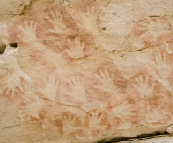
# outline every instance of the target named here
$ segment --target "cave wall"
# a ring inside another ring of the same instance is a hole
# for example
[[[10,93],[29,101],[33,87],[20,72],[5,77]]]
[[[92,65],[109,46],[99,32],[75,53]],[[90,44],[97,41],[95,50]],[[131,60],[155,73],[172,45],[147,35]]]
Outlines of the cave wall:
[[[151,134],[156,131],[167,133],[172,134],[173,112],[173,73],[173,1],[169,0],[0,0],[0,142],[7,143],[85,143],[114,140],[119,137],[124,137],[133,138],[143,134]],[[144,142],[171,142],[172,138],[167,134],[166,137],[147,140]]]

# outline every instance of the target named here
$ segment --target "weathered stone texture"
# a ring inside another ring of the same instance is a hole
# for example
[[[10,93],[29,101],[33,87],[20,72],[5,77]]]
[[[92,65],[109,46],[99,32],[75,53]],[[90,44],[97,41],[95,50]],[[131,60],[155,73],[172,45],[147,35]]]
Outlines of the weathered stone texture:
[[[173,123],[173,61],[173,0],[0,0],[0,112],[0,142],[5,143],[82,143],[95,142],[104,139],[110,139],[118,137],[134,137],[144,133],[149,134],[155,131],[165,131],[167,126],[167,133],[172,134],[172,128],[168,126]],[[160,138],[155,141],[149,140],[146,142],[171,142],[171,136],[166,138]]]

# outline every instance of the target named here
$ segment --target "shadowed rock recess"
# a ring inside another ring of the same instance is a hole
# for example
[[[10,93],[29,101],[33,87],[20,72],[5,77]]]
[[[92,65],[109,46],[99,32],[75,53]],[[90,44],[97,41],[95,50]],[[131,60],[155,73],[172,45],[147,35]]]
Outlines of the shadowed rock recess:
[[[124,143],[173,143],[173,64],[173,0],[0,0],[0,143],[115,143],[119,142]]]

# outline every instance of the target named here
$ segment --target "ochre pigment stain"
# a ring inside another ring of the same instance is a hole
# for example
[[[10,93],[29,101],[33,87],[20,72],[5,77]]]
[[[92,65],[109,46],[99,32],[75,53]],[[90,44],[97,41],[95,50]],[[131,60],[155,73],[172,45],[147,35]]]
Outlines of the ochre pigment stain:
[[[92,142],[101,140],[105,138],[126,137],[124,136],[132,137],[144,133],[149,134],[158,130],[164,130],[165,127],[172,124],[173,116],[173,101],[172,97],[173,85],[172,78],[173,68],[173,40],[173,17],[171,16],[172,8],[164,9],[160,8],[173,4],[167,0],[163,3],[159,0],[160,9],[155,11],[156,6],[153,1],[151,7],[148,0],[144,2],[136,1],[111,1],[107,2],[102,0],[92,1],[53,1],[45,0],[44,2],[38,1],[34,1],[27,7],[23,10],[22,14],[14,16],[9,23],[6,30],[8,34],[2,34],[0,41],[0,88],[0,104],[3,103],[0,112],[0,126],[2,123],[2,132],[8,127],[5,122],[8,116],[9,126],[16,126],[17,131],[21,132],[27,129],[28,142],[32,142],[30,137],[32,136],[35,142],[65,143],[82,142]],[[0,137],[0,142],[7,142],[2,138]],[[24,133],[20,133],[22,139],[25,135]],[[2,134],[8,134],[10,129],[5,132]],[[150,6],[151,11],[146,9]],[[147,8],[143,9],[143,4]]]

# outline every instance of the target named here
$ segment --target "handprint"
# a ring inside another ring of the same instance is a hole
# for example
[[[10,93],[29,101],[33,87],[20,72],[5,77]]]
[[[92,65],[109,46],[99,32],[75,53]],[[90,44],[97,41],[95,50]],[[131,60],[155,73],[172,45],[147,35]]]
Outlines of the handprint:
[[[19,90],[23,92],[23,91],[20,81],[20,75],[16,74],[18,73],[13,73],[10,77],[9,76],[7,80],[3,82],[4,88],[3,86],[3,91],[7,91],[4,93],[8,94],[11,90],[12,94],[12,97],[14,97],[15,93],[15,91],[17,91],[16,87],[17,88],[21,89]]]
[[[118,93],[119,91],[119,90],[114,84],[113,79],[114,75],[112,74],[113,75],[109,75],[108,71],[106,69],[104,72],[100,70],[99,71],[100,75],[95,74],[97,75],[95,75],[97,79],[101,82],[101,85],[95,85],[95,87],[103,91],[104,92],[112,94]]]
[[[4,54],[0,57],[1,65],[5,65],[5,66],[8,70],[7,76],[8,76],[6,80],[2,83],[4,86],[2,90],[7,94],[11,92],[12,93],[12,97],[16,94],[14,93],[19,91],[24,92],[22,87],[21,84],[21,79],[24,79],[27,83],[31,84],[32,82],[32,81],[29,75],[27,74],[22,70],[18,61],[18,56],[17,58],[18,53],[18,49],[16,48],[11,47],[8,45],[5,50]]]
[[[135,107],[132,105],[128,103],[128,101],[124,102],[120,105],[112,108],[112,111],[115,115],[123,120],[124,120],[124,118],[128,116],[135,115],[134,110]]]
[[[84,46],[84,42],[80,42],[80,38],[79,37],[75,37],[75,40],[74,45],[69,39],[68,42],[69,43],[71,48],[67,50],[66,51],[70,57],[75,59],[82,58],[84,56],[83,53]]]
[[[76,119],[74,116],[73,118],[71,114],[68,115],[64,115],[62,119],[63,129],[63,130],[66,135],[68,134],[68,135],[75,131],[75,130],[78,128],[74,126],[74,124],[76,120]]]
[[[31,102],[31,103],[25,106],[24,105],[22,112],[23,110],[23,114],[21,116],[22,122],[24,119],[25,118],[27,117],[27,120],[30,120],[31,116],[32,117],[39,119],[39,115],[40,111],[43,106],[43,103],[41,102]]]
[[[142,98],[147,98],[151,96],[153,92],[153,89],[155,85],[155,83],[154,83],[150,86],[148,82],[149,82],[149,77],[147,74],[145,80],[141,74],[137,79],[136,77],[136,83],[133,83],[133,85],[136,89]]]
[[[50,23],[54,26],[54,29],[48,29],[48,31],[53,33],[60,34],[65,34],[65,31],[66,33],[68,29],[67,28],[63,21],[62,16],[62,14],[56,11],[54,14],[54,12],[50,12],[50,14],[52,18],[48,17],[49,16],[46,17]]]
[[[95,111],[97,112],[92,112],[91,115],[88,115],[89,123],[89,128],[93,130],[103,129],[104,127],[105,126],[101,126],[100,123],[100,122],[103,118],[103,114],[99,115],[99,112]]]
[[[79,78],[81,77],[75,77],[77,78],[73,77],[72,80],[67,80],[67,81],[70,86],[71,90],[72,91],[68,92],[65,93],[71,96],[78,101],[84,102],[88,101],[87,100],[85,96],[85,92],[84,83],[82,79]]]
[[[171,74],[172,69],[170,65],[167,64],[166,56],[165,52],[162,56],[161,53],[158,53],[155,57],[156,61],[156,65],[155,66],[159,73],[160,79],[161,77],[161,82],[163,82],[163,84],[168,85],[168,81],[167,81],[169,77]]]
[[[35,21],[30,20],[32,21],[27,22],[27,21],[24,22],[24,26],[21,26],[20,24],[19,28],[23,33],[23,35],[17,35],[18,37],[27,43],[30,43],[36,41],[37,37],[36,36],[36,31],[35,33],[37,25],[37,24],[33,22]]]
[[[73,8],[71,8],[67,7],[67,9],[71,15],[75,22],[78,28],[81,30],[81,29],[85,31],[86,32],[91,33],[95,35],[98,35],[98,25],[97,23],[98,13],[95,9],[94,7],[88,7],[88,12],[84,12],[76,10]]]
[[[90,26],[92,26],[92,27],[97,29],[98,28],[97,23],[98,13],[99,15],[98,11],[96,11],[95,7],[88,7],[87,10],[86,17],[88,18],[81,17],[85,19],[83,19],[84,21],[84,26],[85,28],[85,25],[88,30],[89,32],[90,30]]]
[[[49,75],[48,79],[44,78],[43,78],[45,86],[46,87],[38,89],[40,90],[40,92],[45,96],[42,98],[50,99],[48,100],[53,100],[54,101],[56,96],[57,86],[58,88],[58,83],[55,78],[55,76],[51,75]]]
[[[145,115],[146,121],[150,123],[158,122],[159,121],[164,119],[164,116],[160,113],[161,112],[156,109],[152,109],[154,110],[149,110]]]

